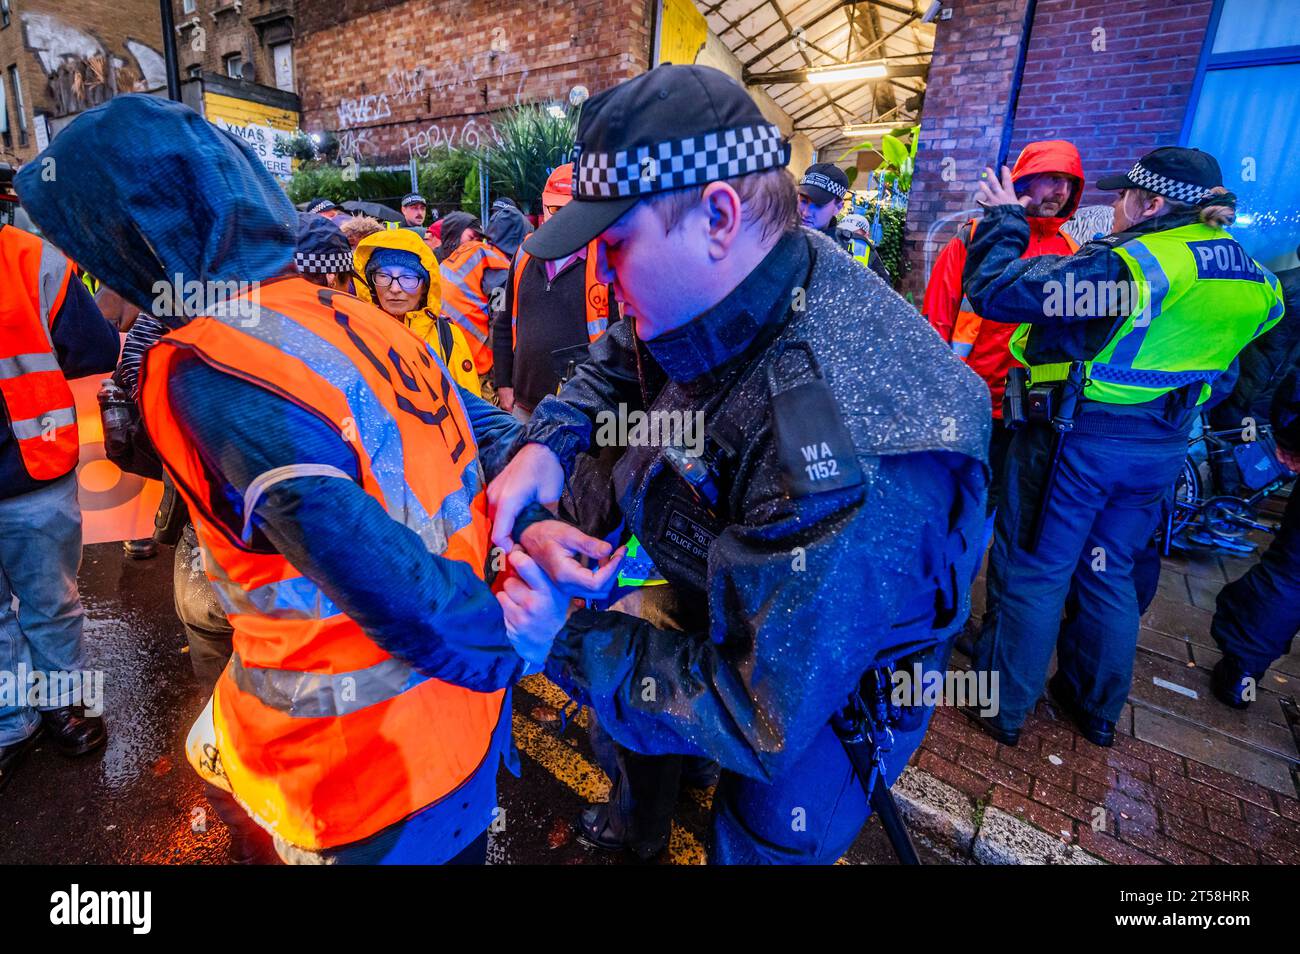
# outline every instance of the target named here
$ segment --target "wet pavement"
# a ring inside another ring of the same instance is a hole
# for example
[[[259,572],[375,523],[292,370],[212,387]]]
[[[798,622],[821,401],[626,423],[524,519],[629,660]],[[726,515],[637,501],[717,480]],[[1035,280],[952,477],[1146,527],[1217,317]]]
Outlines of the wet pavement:
[[[200,782],[184,758],[184,736],[205,702],[189,665],[184,633],[172,610],[172,549],[160,546],[158,557],[143,561],[126,560],[119,543],[86,546],[79,585],[86,610],[87,668],[104,670],[105,716],[110,729],[107,749],[76,760],[64,758],[47,743],[33,751],[0,797],[0,863],[106,863],[221,864],[227,861],[228,835],[203,796]],[[631,859],[586,847],[575,838],[574,820],[589,801],[604,801],[610,787],[587,742],[585,712],[561,719],[562,693],[541,677],[531,677],[515,689],[513,719],[516,743],[521,751],[519,779],[502,770],[498,780],[504,827],[490,836],[489,861],[498,864],[627,864]],[[666,864],[704,863],[710,791],[686,790],[680,800],[669,847],[655,862]],[[872,820],[845,859],[846,863],[893,863],[895,859],[879,824]],[[948,860],[942,849],[918,845],[931,864]]]
[[[913,768],[961,793],[977,822],[1002,812],[1095,856],[1119,863],[1300,862],[1300,717],[1300,653],[1285,657],[1267,674],[1258,703],[1246,712],[1229,711],[1209,696],[1209,671],[1218,657],[1208,631],[1215,593],[1249,566],[1253,559],[1184,553],[1166,560],[1159,595],[1143,621],[1133,686],[1115,749],[1100,750],[1080,738],[1064,718],[1042,702],[1017,749],[997,745],[950,710],[939,711]],[[77,760],[63,758],[47,743],[34,750],[0,798],[0,862],[225,864],[229,837],[208,804],[183,752],[183,739],[204,701],[189,664],[184,633],[172,610],[172,550],[145,561],[126,560],[119,543],[86,546],[80,581],[86,616],[88,667],[105,671],[105,712],[111,736],[106,750]],[[574,822],[586,803],[606,800],[610,784],[591,753],[585,712],[562,713],[565,696],[542,677],[529,677],[514,690],[512,719],[522,774],[498,776],[504,828],[490,835],[489,862],[500,864],[628,864],[632,860],[588,847],[575,838]],[[687,789],[679,801],[669,845],[656,864],[704,863],[711,792]],[[841,863],[894,863],[894,855],[874,818]],[[970,863],[971,853],[922,842],[918,846],[926,863]],[[982,613],[982,584],[975,593],[975,612]]]

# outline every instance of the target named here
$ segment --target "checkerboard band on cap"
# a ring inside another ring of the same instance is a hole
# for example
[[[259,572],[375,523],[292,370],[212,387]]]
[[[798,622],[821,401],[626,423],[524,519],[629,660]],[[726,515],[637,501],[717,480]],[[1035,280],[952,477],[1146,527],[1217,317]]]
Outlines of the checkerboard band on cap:
[[[332,252],[324,253],[295,251],[295,263],[298,271],[302,273],[322,274],[339,273],[345,274],[352,271],[352,256],[350,252]]]
[[[848,189],[842,184],[821,173],[807,173],[800,182],[800,186],[809,186],[821,189],[838,199],[842,199]]]
[[[1213,193],[1203,186],[1171,179],[1147,169],[1138,161],[1127,176],[1133,183],[1146,190],[1186,204],[1196,204]]]
[[[574,165],[573,194],[575,198],[591,200],[625,198],[704,184],[786,165],[789,160],[789,149],[777,128],[769,124],[759,124],[637,147],[612,153],[586,152],[575,146],[573,159]]]

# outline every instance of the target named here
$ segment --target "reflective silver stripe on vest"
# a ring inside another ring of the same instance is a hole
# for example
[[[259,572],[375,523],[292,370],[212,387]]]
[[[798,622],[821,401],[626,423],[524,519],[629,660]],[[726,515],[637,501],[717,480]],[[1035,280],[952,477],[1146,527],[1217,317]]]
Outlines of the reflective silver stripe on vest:
[[[12,379],[29,373],[61,370],[55,354],[50,351],[40,353],[28,353],[0,359],[0,379]]]
[[[253,696],[269,707],[293,718],[328,718],[345,716],[373,705],[387,701],[428,680],[404,662],[391,658],[368,668],[342,673],[315,673],[245,666],[236,652],[231,658],[226,671],[240,690]]]
[[[382,493],[389,515],[419,535],[429,553],[442,554],[450,537],[471,523],[471,505],[483,482],[478,461],[462,469],[462,489],[447,496],[436,514],[430,515],[405,483],[405,451],[398,425],[386,407],[364,382],[353,361],[329,342],[297,322],[261,304],[257,323],[244,327],[237,302],[231,314],[226,304],[207,313],[241,334],[247,334],[304,363],[345,395],[354,417],[360,439],[371,459],[372,471]],[[460,403],[456,387],[451,387],[449,399]],[[462,420],[469,420],[461,405]]]
[[[252,535],[252,521],[255,509],[261,498],[272,486],[284,480],[298,477],[323,476],[342,479],[351,482],[352,478],[342,470],[332,465],[305,463],[282,466],[271,469],[262,473],[250,483],[244,495],[244,520],[240,538],[246,544],[250,543]]]
[[[464,315],[449,303],[444,301],[443,305],[444,313],[464,332],[482,344],[487,344],[488,336],[478,330],[472,319]]]
[[[444,267],[441,272],[442,277],[456,287],[470,300],[478,297],[468,286],[464,279],[487,254],[480,247],[470,255],[458,270],[450,267]],[[470,317],[462,313],[452,304],[444,300],[442,303],[444,312],[466,332],[482,344],[487,344],[487,336],[478,330]],[[486,319],[486,309],[483,315]]]
[[[63,408],[53,410],[43,413],[40,417],[13,421],[11,425],[12,431],[17,440],[26,440],[38,438],[53,429],[76,424],[75,408]]]
[[[319,587],[310,580],[300,576],[266,584],[246,590],[232,580],[200,541],[199,550],[215,596],[227,615],[255,615],[273,619],[320,620],[342,615],[341,611]]]
[[[53,351],[51,332],[52,315],[50,311],[63,280],[71,266],[66,257],[53,246],[47,242],[42,241],[42,253],[40,261],[38,280],[39,309],[41,322]]]

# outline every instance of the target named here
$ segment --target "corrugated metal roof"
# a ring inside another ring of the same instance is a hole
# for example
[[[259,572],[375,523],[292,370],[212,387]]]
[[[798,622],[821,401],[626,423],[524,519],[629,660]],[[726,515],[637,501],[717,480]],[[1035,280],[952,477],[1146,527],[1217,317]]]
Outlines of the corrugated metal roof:
[[[933,48],[933,26],[919,22],[931,0],[867,0],[858,3],[839,0],[694,0],[712,30],[745,66],[747,74],[760,74],[880,59],[901,64],[925,64]],[[917,119],[903,104],[924,88],[924,78],[909,77],[872,81],[859,80],[824,85],[801,82],[756,83],[796,120],[796,129],[806,133],[818,149],[841,138],[843,124],[898,120],[901,124]]]

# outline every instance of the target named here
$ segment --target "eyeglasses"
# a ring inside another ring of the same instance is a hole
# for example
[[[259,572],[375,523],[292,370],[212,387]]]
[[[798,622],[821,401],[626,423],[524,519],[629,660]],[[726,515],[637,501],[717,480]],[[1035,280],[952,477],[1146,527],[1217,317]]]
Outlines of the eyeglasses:
[[[373,282],[377,288],[389,288],[395,280],[401,289],[408,293],[413,293],[418,289],[423,281],[421,277],[410,273],[394,274],[382,271],[376,271],[372,277]]]

